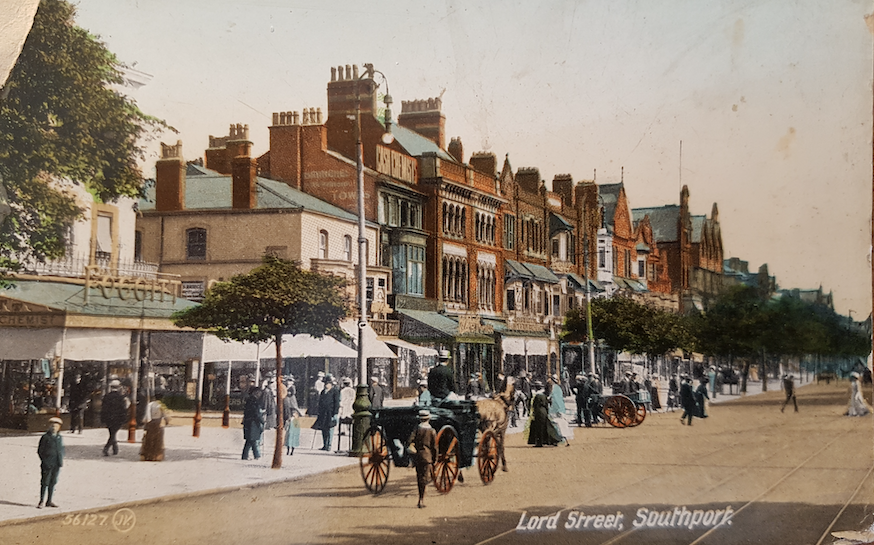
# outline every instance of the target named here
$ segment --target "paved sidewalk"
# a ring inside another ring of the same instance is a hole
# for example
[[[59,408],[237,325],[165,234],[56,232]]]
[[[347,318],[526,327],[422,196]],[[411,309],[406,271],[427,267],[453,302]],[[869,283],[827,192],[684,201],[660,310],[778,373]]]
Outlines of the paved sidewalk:
[[[126,442],[127,432],[118,432],[120,452],[117,456],[102,457],[102,448],[108,438],[106,429],[87,429],[81,435],[62,432],[66,454],[53,501],[61,508],[36,510],[39,497],[40,465],[37,448],[41,433],[0,436],[0,466],[3,470],[0,498],[0,522],[102,507],[111,505],[226,488],[237,488],[287,480],[357,464],[359,459],[342,454],[319,451],[322,443],[320,432],[302,428],[300,444],[292,456],[283,456],[283,467],[277,470],[271,469],[275,430],[265,431],[262,456],[259,460],[242,461],[241,456],[243,442],[240,418],[232,419],[232,428],[202,427],[200,437],[192,437],[191,417],[178,417],[165,430],[165,460],[161,462],[144,462],[139,460],[139,452],[143,431],[138,429],[134,445]]]

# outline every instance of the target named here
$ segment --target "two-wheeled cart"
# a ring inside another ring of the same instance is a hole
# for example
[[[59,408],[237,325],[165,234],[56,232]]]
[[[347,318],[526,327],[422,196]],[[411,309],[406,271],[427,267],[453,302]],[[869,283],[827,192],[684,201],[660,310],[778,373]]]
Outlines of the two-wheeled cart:
[[[610,425],[618,428],[633,427],[641,424],[644,420],[647,413],[646,404],[650,402],[650,394],[643,389],[637,392],[625,395],[619,394],[601,396],[599,402],[601,417]]]
[[[427,407],[431,414],[430,424],[437,430],[436,443],[437,458],[434,462],[433,478],[437,491],[448,494],[459,477],[460,469],[471,466],[476,457],[479,475],[484,484],[489,484],[494,478],[498,465],[498,450],[496,437],[490,430],[482,433],[477,441],[479,415],[474,401],[443,401],[440,405]],[[364,437],[363,444],[364,453],[360,458],[360,469],[365,486],[371,493],[378,494],[386,487],[392,462],[396,467],[412,467],[412,458],[408,450],[410,436],[419,424],[418,414],[420,406],[383,408],[375,410],[371,420],[371,425]]]

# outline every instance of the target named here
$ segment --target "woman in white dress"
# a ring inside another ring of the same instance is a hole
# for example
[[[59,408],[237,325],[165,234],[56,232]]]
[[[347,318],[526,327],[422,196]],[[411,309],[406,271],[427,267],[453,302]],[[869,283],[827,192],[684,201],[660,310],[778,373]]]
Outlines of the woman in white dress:
[[[865,400],[861,392],[860,375],[855,372],[851,374],[850,396],[849,407],[847,413],[844,413],[848,416],[865,416],[871,413],[872,409]]]

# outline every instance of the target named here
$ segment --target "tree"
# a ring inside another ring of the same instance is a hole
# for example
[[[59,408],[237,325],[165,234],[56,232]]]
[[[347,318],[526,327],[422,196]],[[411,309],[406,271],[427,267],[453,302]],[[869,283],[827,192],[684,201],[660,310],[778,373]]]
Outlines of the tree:
[[[248,273],[232,277],[230,281],[218,283],[208,290],[202,304],[178,312],[171,317],[177,326],[209,329],[221,339],[248,342],[274,342],[276,349],[276,374],[278,382],[282,374],[282,335],[287,334],[308,334],[319,339],[326,335],[346,336],[339,327],[339,321],[347,315],[347,302],[344,295],[345,281],[341,278],[304,270],[296,263],[271,256],[264,256],[262,265]],[[272,468],[279,469],[282,463],[283,418],[279,418]],[[280,413],[284,397],[278,387],[277,403]]]
[[[0,94],[0,181],[5,187],[11,212],[0,230],[0,266],[15,267],[17,255],[30,254],[40,259],[63,256],[66,230],[82,212],[72,197],[58,189],[53,180],[68,179],[87,187],[98,201],[109,202],[120,196],[138,197],[141,193],[142,176],[136,162],[145,156],[139,139],[165,125],[140,111],[134,102],[112,87],[122,84],[121,63],[96,38],[74,24],[75,8],[64,0],[43,0],[37,10],[33,24],[16,64]]]

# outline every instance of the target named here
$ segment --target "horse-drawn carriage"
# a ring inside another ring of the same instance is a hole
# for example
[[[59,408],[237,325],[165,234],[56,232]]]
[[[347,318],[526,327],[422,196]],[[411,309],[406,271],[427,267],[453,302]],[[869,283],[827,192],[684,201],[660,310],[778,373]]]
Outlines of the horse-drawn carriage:
[[[633,427],[643,423],[647,413],[646,405],[651,402],[650,393],[644,390],[628,394],[601,395],[598,404],[600,408],[600,417],[610,425],[618,428]]]
[[[460,469],[471,466],[475,456],[481,481],[487,485],[493,480],[498,467],[499,451],[498,436],[490,430],[482,432],[477,441],[477,434],[480,428],[480,414],[474,401],[444,401],[438,405],[429,407],[431,414],[431,424],[437,432],[436,441],[437,456],[434,462],[433,480],[437,490],[442,493],[449,492],[460,475]],[[420,406],[384,408],[375,410],[363,442],[364,453],[360,458],[361,474],[367,489],[374,494],[380,493],[386,486],[392,461],[396,467],[412,467],[412,459],[408,450],[410,436],[419,424],[418,413]]]

